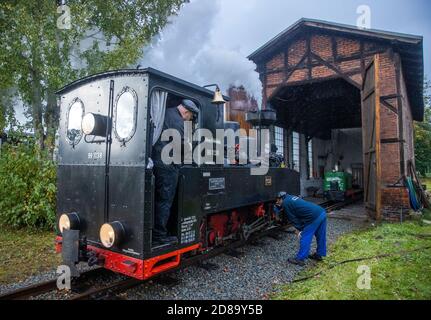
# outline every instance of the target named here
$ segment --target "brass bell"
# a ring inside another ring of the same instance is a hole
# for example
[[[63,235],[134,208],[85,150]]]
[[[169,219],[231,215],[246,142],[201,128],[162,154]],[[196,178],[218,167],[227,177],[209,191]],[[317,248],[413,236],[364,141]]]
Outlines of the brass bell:
[[[220,87],[217,87],[215,93],[214,92],[214,97],[211,103],[214,104],[218,105],[220,104],[224,104],[227,102],[224,99],[222,94],[219,88]]]

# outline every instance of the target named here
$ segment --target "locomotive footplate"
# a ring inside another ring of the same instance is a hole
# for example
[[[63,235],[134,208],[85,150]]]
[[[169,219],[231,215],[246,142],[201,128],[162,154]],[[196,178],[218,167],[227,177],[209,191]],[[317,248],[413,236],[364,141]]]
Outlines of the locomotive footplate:
[[[80,274],[76,267],[76,264],[85,259],[86,255],[86,239],[80,240],[80,234],[79,230],[63,230],[62,247],[62,251],[61,251],[63,262],[66,265],[70,268],[72,278],[73,277],[78,277]]]

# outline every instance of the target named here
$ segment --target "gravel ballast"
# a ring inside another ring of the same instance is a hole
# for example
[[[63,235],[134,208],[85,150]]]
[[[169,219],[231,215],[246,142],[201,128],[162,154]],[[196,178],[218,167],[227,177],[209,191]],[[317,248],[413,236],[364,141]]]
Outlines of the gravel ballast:
[[[277,292],[280,285],[291,281],[303,268],[288,263],[287,258],[295,256],[298,249],[298,241],[293,233],[279,232],[279,240],[268,237],[263,237],[254,244],[248,244],[236,250],[242,253],[240,257],[234,257],[225,253],[203,262],[213,264],[218,268],[210,269],[195,265],[170,273],[167,280],[171,278],[178,280],[173,283],[151,280],[146,282],[119,295],[122,299],[142,300],[179,299],[177,300],[198,299],[218,300],[245,299],[255,300],[265,299],[271,294]],[[328,243],[332,243],[341,235],[358,229],[365,225],[363,221],[353,221],[338,219],[328,219],[327,235]],[[0,286],[0,295],[24,287],[56,278],[55,270],[30,277],[22,282]],[[67,295],[52,292],[42,295],[38,299],[58,299],[67,298]],[[121,276],[112,274],[112,281],[118,280]],[[313,264],[313,261],[308,261],[307,265]],[[87,269],[89,267],[81,266],[79,267]]]
[[[161,284],[156,281],[151,281],[127,291],[121,295],[124,299],[145,300],[173,299],[186,300],[202,299],[211,300],[238,300],[247,299],[252,300],[265,299],[272,293],[276,293],[280,285],[290,282],[302,268],[288,263],[287,258],[295,256],[298,249],[298,242],[295,235],[290,233],[279,233],[281,240],[276,240],[269,237],[265,237],[259,240],[260,246],[247,245],[237,250],[244,254],[238,258],[223,254],[207,261],[218,266],[217,270],[207,270],[198,266],[191,266],[172,274],[179,282],[175,285],[169,285]],[[334,242],[340,235],[356,230],[363,226],[363,222],[337,219],[328,219],[327,236],[328,243]],[[314,263],[308,260],[307,265]]]

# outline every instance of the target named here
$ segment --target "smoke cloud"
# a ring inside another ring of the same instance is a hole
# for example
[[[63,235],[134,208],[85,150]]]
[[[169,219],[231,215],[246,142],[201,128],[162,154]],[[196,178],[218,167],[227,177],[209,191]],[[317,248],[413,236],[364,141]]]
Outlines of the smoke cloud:
[[[205,85],[215,83],[219,85],[222,91],[226,92],[232,86],[243,86],[247,92],[257,100],[261,106],[262,94],[262,84],[259,79],[259,74],[255,71],[256,65],[241,54],[238,48],[227,47],[224,43],[215,42],[214,30],[220,22],[221,8],[220,0],[196,0],[184,5],[178,16],[172,17],[170,23],[164,29],[158,37],[154,39],[152,44],[144,50],[144,56],[140,63],[143,67],[152,67],[199,85]]]

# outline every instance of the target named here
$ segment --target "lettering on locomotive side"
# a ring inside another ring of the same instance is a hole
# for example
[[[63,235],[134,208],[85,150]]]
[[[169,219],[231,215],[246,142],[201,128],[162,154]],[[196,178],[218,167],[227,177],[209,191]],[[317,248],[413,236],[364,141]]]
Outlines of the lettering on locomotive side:
[[[101,152],[89,152],[88,155],[88,159],[91,160],[99,160],[103,158],[103,153]]]
[[[190,216],[192,217],[187,217],[182,219],[181,226],[181,242],[182,244],[191,243],[195,241],[196,240],[196,236],[195,232],[194,227],[197,221],[197,220],[196,216]]]

